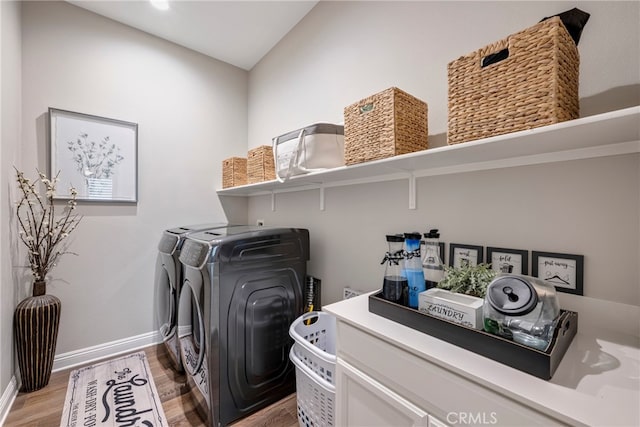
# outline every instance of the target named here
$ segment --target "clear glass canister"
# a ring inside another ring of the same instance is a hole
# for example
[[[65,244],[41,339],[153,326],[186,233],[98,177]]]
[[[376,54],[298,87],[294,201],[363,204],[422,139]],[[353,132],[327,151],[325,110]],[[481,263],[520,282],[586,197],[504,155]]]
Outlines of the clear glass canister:
[[[555,287],[537,278],[522,275],[506,274],[500,274],[488,285],[483,307],[484,329],[488,332],[505,337],[521,344],[543,351],[547,349],[552,340],[560,310]]]
[[[408,283],[406,275],[404,271],[404,237],[401,235],[387,235],[386,239],[388,243],[388,250],[381,264],[386,264],[382,290],[383,298],[396,303],[407,304],[405,300],[408,290]]]
[[[423,272],[425,278],[426,290],[437,286],[439,282],[443,280],[444,276],[444,267],[440,255],[440,246],[438,229],[431,229],[429,232],[424,234],[425,240],[425,252],[422,261]]]

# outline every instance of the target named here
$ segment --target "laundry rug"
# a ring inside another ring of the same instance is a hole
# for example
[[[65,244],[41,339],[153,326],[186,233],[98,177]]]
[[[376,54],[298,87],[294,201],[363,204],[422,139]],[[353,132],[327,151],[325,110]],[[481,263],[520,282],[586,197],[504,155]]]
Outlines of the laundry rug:
[[[153,427],[167,426],[167,422],[151,372],[144,352],[139,352],[72,371],[70,375],[60,427],[90,427],[95,426],[124,427],[128,426]]]

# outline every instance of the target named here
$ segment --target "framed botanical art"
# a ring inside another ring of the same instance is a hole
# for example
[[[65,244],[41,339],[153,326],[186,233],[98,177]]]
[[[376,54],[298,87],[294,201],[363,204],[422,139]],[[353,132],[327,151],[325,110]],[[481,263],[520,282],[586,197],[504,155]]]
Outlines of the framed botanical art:
[[[452,243],[449,246],[449,265],[458,268],[475,266],[483,262],[483,247],[481,246]]]
[[[524,250],[492,247],[487,247],[486,262],[490,264],[493,270],[499,273],[507,273],[528,275],[528,251]]]
[[[70,187],[77,189],[77,201],[117,202],[137,202],[137,124],[129,122],[52,108],[49,108],[49,127],[50,133],[49,156],[49,176],[58,175],[58,184],[54,198],[59,199],[70,199]]]
[[[557,291],[579,295],[583,295],[583,279],[584,259],[584,255],[576,255],[535,251],[534,251],[532,253],[532,276],[537,277],[554,286]]]

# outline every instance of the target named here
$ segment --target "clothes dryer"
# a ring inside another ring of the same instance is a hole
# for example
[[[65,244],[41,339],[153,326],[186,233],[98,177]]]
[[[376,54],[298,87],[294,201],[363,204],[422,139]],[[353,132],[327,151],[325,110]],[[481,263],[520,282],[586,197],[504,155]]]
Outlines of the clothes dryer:
[[[183,279],[183,269],[179,257],[182,245],[187,234],[191,232],[227,227],[227,223],[212,223],[208,224],[191,225],[173,228],[163,231],[158,247],[158,253],[156,261],[154,293],[155,291],[156,320],[159,332],[168,351],[173,368],[179,372],[183,371],[178,344],[178,338],[176,333],[177,325],[177,311],[180,286]]]
[[[180,296],[178,329],[182,360],[186,373],[189,393],[200,412],[207,426],[224,426],[281,399],[295,391],[295,372],[288,356],[292,343],[288,330],[293,321],[303,313],[303,286],[309,254],[309,235],[306,229],[247,226],[217,229],[188,234],[181,252],[180,260],[186,268]]]

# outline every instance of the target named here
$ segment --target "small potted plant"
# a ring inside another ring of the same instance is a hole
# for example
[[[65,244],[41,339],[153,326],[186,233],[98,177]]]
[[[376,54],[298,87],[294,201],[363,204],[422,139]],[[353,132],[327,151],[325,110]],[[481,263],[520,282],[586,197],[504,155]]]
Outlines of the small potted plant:
[[[495,271],[491,269],[490,264],[482,263],[475,266],[455,267],[445,266],[445,278],[438,284],[438,288],[445,289],[455,293],[460,293],[484,299],[486,292],[486,288],[496,275]]]
[[[445,277],[436,287],[421,293],[419,310],[433,316],[445,319],[459,324],[477,329],[482,329],[482,308],[487,287],[497,273],[491,269],[489,264],[479,264],[475,266],[453,267],[445,266]]]

